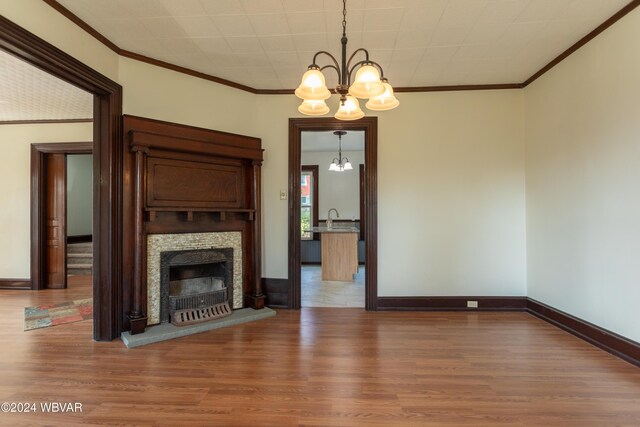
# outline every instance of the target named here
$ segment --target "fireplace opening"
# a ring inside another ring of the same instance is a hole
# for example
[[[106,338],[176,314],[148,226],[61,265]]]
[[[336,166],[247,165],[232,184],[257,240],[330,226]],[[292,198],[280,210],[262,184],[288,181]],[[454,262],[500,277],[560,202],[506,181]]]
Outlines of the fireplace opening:
[[[233,305],[233,248],[217,248],[213,249],[204,249],[161,252],[161,302],[160,319],[161,323],[170,322],[177,326],[181,326],[208,321],[231,314]]]

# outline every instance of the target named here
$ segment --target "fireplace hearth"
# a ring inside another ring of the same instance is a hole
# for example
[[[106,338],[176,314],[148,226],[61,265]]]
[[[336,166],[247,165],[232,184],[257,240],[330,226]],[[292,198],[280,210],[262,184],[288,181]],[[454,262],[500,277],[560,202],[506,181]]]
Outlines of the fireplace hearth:
[[[160,280],[161,300],[160,319],[161,323],[171,322],[174,326],[184,326],[220,318],[231,314],[233,305],[233,248],[211,248],[190,250],[166,251],[161,253],[160,262],[161,276]]]

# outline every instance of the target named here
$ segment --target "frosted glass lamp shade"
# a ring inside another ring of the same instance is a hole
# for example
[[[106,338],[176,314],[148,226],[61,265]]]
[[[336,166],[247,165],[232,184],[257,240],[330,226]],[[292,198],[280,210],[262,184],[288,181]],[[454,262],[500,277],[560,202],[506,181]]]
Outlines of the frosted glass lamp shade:
[[[295,95],[304,100],[323,100],[328,99],[331,95],[331,93],[326,86],[325,78],[321,71],[317,69],[310,69],[304,73],[300,86],[295,91]]]
[[[345,171],[346,170],[353,170],[353,168],[350,162],[350,161],[347,160],[343,167]]]
[[[339,108],[334,117],[339,120],[356,120],[364,117],[364,113],[360,108],[358,100],[355,97],[347,95],[344,103],[341,102]]]
[[[325,104],[324,100],[304,100],[300,106],[298,107],[298,111],[303,114],[311,116],[321,116],[326,114],[330,111],[329,107]]]
[[[383,94],[385,89],[380,79],[380,74],[377,68],[371,65],[363,65],[356,73],[355,80],[349,88],[349,94],[358,98],[369,98]]]
[[[385,81],[381,82],[385,88],[385,92],[383,94],[370,98],[365,105],[366,109],[377,111],[383,111],[390,110],[397,107],[399,104],[399,102],[395,96],[393,89],[390,84]]]

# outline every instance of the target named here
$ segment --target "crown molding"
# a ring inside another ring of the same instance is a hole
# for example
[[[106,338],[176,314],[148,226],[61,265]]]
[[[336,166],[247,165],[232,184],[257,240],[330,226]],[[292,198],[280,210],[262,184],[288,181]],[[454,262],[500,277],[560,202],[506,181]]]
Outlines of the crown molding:
[[[228,80],[132,52],[119,47],[80,18],[55,0],[41,0],[77,25],[106,46],[119,55],[160,67],[224,85],[259,95],[289,95],[294,93],[294,89],[258,89]],[[592,31],[555,58],[522,83],[433,86],[407,87],[394,88],[394,92],[427,92],[450,91],[523,89],[532,83],[590,41],[603,32],[640,5],[640,0],[633,0]]]

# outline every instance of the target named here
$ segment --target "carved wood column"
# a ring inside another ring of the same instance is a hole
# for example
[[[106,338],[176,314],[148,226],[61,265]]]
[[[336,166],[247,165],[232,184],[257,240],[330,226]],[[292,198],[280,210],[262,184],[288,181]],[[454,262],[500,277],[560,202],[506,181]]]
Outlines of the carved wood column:
[[[254,240],[253,245],[252,261],[254,267],[253,288],[249,299],[251,307],[255,309],[260,309],[264,307],[265,296],[262,291],[261,262],[261,166],[262,162],[258,160],[253,160],[251,164],[252,166],[252,180],[253,194],[252,207],[255,211],[252,226],[252,232]]]
[[[146,250],[146,245],[144,241],[144,219],[145,171],[145,156],[149,151],[147,147],[134,146],[131,149],[135,154],[134,213],[135,211],[134,228],[134,273],[133,282],[132,305],[129,315],[131,327],[131,334],[144,333],[147,324],[146,307],[146,286],[144,282],[144,274],[143,267],[146,263],[144,257]]]

